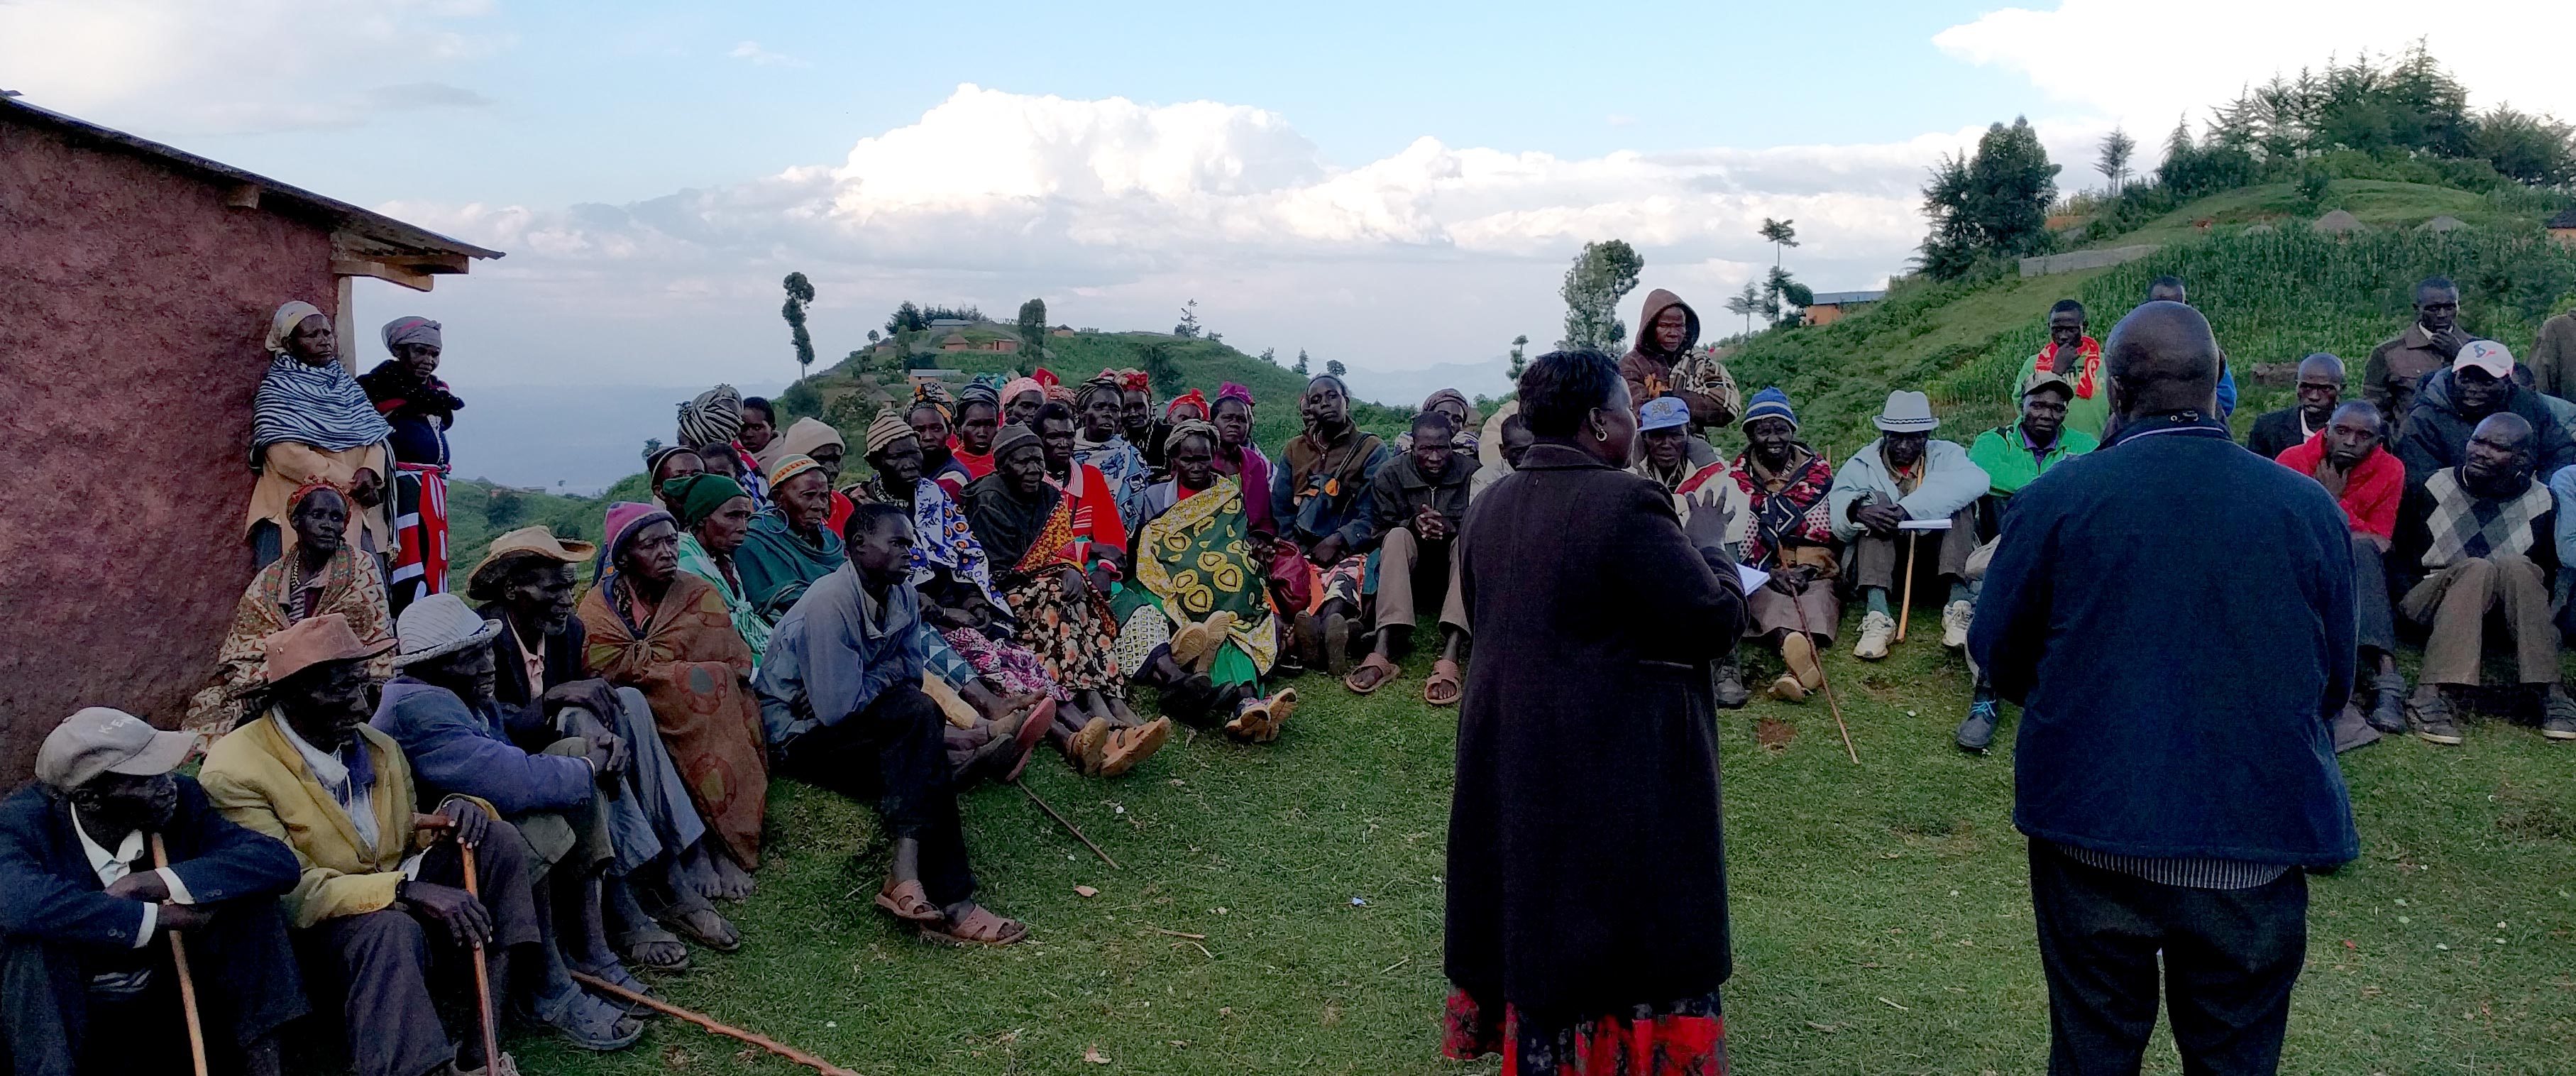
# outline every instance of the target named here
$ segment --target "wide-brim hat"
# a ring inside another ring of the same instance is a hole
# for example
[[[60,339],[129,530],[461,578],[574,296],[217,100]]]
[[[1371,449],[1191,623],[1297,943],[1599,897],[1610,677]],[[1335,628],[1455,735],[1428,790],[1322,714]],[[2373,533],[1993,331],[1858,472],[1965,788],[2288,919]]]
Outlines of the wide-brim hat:
[[[330,662],[371,658],[391,648],[391,643],[371,644],[358,639],[344,614],[333,612],[310,617],[262,639],[263,679],[267,684],[275,685],[310,667]]]
[[[450,592],[425,596],[409,604],[399,616],[396,627],[399,649],[392,663],[399,668],[434,660],[479,646],[488,646],[503,628],[500,620],[486,620],[467,606],[462,599]]]
[[[1880,415],[1873,417],[1873,424],[1882,431],[1897,433],[1928,433],[1938,428],[1940,420],[1932,414],[1928,396],[1920,391],[1896,390],[1889,393]]]
[[[510,531],[493,539],[482,559],[469,574],[466,591],[471,598],[483,601],[498,600],[504,573],[503,565],[518,557],[535,556],[575,565],[594,557],[597,546],[587,541],[558,538],[547,526],[537,525]]]

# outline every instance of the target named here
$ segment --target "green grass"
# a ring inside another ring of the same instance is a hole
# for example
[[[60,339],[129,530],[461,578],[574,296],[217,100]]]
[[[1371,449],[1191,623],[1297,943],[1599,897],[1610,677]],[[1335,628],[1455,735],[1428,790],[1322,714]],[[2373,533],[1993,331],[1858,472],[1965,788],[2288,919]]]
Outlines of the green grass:
[[[964,952],[921,943],[867,906],[884,855],[866,807],[788,781],[777,784],[760,894],[732,910],[748,942],[738,955],[696,954],[697,970],[662,981],[669,998],[866,1073],[1319,1072],[1440,1076],[1494,1071],[1492,1059],[1463,1065],[1438,1058],[1443,855],[1455,716],[1419,704],[1423,660],[1401,682],[1363,701],[1312,675],[1297,683],[1311,697],[1277,745],[1250,748],[1201,734],[1115,782],[1079,778],[1052,757],[1034,763],[1027,782],[1125,865],[1111,871],[1011,788],[985,786],[965,798],[968,836],[989,902],[1034,926],[1028,945]],[[2046,1002],[2033,942],[2024,842],[2011,827],[2011,722],[1992,757],[1965,757],[1947,744],[1967,697],[1961,663],[1924,638],[1882,665],[1829,662],[1862,764],[1847,761],[1822,696],[1796,706],[1763,701],[1720,719],[1737,974],[1726,990],[1731,1046],[1742,1072],[2004,1074],[2040,1070],[2046,1050]],[[2486,722],[2457,750],[2392,739],[2344,757],[2365,849],[2358,863],[2312,881],[2310,958],[2295,1000],[2285,1071],[2304,1073],[2563,1073],[2576,1041],[2576,746],[2550,746],[2526,728]],[[665,1019],[632,1052],[595,1058],[524,1038],[513,1047],[532,1071],[568,1073],[795,1072],[787,1065],[735,1061],[741,1047]],[[1796,738],[1778,751],[1754,743],[1760,718],[1790,722]],[[2148,1071],[2180,1069],[2161,1040]]]

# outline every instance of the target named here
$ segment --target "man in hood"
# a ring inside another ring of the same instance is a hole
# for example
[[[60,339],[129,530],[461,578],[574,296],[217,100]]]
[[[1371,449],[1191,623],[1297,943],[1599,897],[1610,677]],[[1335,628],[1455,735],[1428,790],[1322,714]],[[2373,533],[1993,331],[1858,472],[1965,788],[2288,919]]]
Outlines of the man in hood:
[[[1691,440],[1700,446],[1692,450],[1691,464],[1701,467],[1718,460],[1717,452],[1704,443],[1705,431],[1731,424],[1742,409],[1741,395],[1730,373],[1715,356],[1694,352],[1702,325],[1694,310],[1668,290],[1658,288],[1649,293],[1642,308],[1634,345],[1620,361],[1619,368],[1636,406],[1665,395],[1678,395],[1689,405]]]

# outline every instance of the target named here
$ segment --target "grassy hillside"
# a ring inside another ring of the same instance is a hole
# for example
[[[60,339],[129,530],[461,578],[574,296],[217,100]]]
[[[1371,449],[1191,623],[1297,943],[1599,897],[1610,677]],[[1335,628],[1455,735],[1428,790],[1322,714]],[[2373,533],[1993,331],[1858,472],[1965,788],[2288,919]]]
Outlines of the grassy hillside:
[[[1840,458],[1876,435],[1867,422],[1892,387],[1930,391],[1946,420],[1942,434],[1962,441],[2011,417],[2010,383],[2020,361],[2040,349],[2048,307],[2063,297],[2085,302],[2097,337],[2142,298],[2149,279],[2170,273],[2188,282],[2192,303],[2209,316],[2245,396],[2236,414],[2240,432],[2260,411],[2286,405],[2287,389],[2256,384],[2252,368],[2326,350],[2344,357],[2354,378],[2373,346],[2404,328],[2411,315],[2411,284],[2427,275],[2449,275],[2463,286],[2463,325],[2523,353],[2547,314],[2576,305],[2576,250],[2548,241],[2538,224],[2542,214],[2487,196],[2422,185],[2348,180],[2335,183],[2327,204],[2347,207],[2375,230],[2342,239],[2314,234],[2294,215],[2297,196],[2287,185],[2245,189],[2199,201],[2099,246],[2161,241],[2165,249],[2130,265],[2050,276],[1953,283],[1899,282],[1887,300],[1830,326],[1771,331],[1742,342],[1728,363],[1748,392],[1773,383],[1789,390],[1808,436]],[[2416,233],[2412,226],[2446,213],[2477,226],[2445,235]]]

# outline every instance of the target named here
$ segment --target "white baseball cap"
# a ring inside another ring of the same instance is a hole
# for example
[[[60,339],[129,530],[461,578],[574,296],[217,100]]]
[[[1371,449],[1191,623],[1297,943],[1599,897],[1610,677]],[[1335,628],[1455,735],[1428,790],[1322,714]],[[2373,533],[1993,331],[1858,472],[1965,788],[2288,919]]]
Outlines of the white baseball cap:
[[[2471,341],[2459,351],[2451,368],[2456,372],[2475,367],[2500,380],[2512,378],[2515,362],[2514,358],[2505,346],[2491,340],[2480,339]]]

